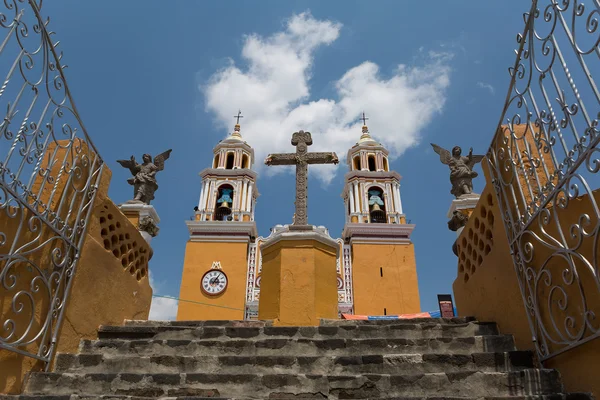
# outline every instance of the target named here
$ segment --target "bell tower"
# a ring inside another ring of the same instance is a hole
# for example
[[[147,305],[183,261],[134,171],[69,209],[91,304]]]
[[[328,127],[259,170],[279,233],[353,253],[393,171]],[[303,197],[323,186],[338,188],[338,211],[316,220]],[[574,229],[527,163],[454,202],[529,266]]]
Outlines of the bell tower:
[[[256,188],[256,173],[252,169],[254,161],[254,150],[242,139],[239,121],[242,117],[239,112],[233,133],[217,144],[213,150],[212,166],[201,171],[202,185],[194,219],[186,222],[189,232],[189,239],[186,247],[179,301],[177,320],[204,320],[225,319],[240,320],[244,318],[249,243],[255,240],[257,233],[254,217],[255,203],[259,194]]]
[[[370,136],[365,117],[363,112],[363,121],[362,134],[358,142],[348,151],[347,160],[349,171],[345,176],[345,185],[343,194],[346,212],[346,221],[342,236],[346,246],[350,246],[352,256],[354,303],[354,313],[361,315],[391,315],[415,313],[420,312],[420,304],[414,247],[410,237],[415,225],[407,224],[401,201],[400,186],[401,175],[389,169],[388,150]]]

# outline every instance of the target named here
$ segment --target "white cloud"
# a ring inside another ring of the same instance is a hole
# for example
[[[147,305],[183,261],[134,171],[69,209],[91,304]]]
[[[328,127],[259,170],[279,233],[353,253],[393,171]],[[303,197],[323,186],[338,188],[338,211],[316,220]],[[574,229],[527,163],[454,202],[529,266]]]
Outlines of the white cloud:
[[[489,90],[492,95],[496,94],[495,93],[495,90],[493,86],[490,84],[483,82],[477,82],[477,87],[484,89]]]
[[[161,297],[153,297],[150,311],[149,316],[149,320],[174,320],[176,317],[178,305],[178,300]],[[161,295],[160,290],[161,284],[157,284],[150,274],[150,285],[153,290],[153,294],[157,295]]]
[[[310,151],[335,151],[341,159],[345,158],[347,151],[360,137],[362,123],[357,122],[361,111],[367,112],[369,128],[373,137],[386,145],[390,151],[392,159],[398,157],[407,149],[418,144],[422,131],[437,113],[441,112],[445,102],[445,91],[450,83],[450,70],[448,63],[452,57],[452,53],[419,50],[417,64],[411,66],[399,64],[388,79],[381,75],[379,66],[372,62],[366,61],[349,69],[335,83],[336,99],[310,99],[310,81],[315,50],[331,44],[339,37],[342,25],[332,21],[315,19],[309,12],[291,16],[284,31],[264,37],[253,34],[246,36],[241,56],[248,63],[245,68],[238,67],[231,60],[228,66],[216,72],[202,89],[206,100],[206,109],[216,115],[219,126],[230,131],[232,127],[232,116],[239,107],[246,117],[242,125],[242,135],[255,150],[256,156],[255,168],[261,168],[266,154],[273,152],[293,152],[290,142],[292,132],[302,129],[312,133],[314,143]],[[337,170],[334,166],[314,166],[309,169],[326,184],[334,177]],[[283,171],[280,166],[268,169],[271,174]]]

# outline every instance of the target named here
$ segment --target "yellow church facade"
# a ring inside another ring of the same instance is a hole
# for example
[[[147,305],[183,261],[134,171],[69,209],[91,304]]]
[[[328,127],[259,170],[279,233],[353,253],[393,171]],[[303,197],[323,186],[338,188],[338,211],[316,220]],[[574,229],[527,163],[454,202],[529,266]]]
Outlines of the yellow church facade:
[[[187,222],[189,237],[185,252],[177,320],[257,320],[260,301],[271,303],[279,298],[280,293],[261,292],[263,257],[261,247],[286,229],[288,225],[276,225],[267,237],[258,237],[254,215],[258,195],[257,175],[253,168],[255,162],[253,149],[242,137],[237,123],[232,134],[214,147],[212,165],[200,172],[202,183],[195,219]],[[337,314],[380,315],[412,314],[420,312],[420,305],[414,248],[410,237],[415,225],[406,223],[400,196],[400,174],[389,169],[388,150],[371,137],[367,127],[363,125],[363,131],[357,143],[349,150],[346,158],[348,167],[340,207],[346,207],[346,220],[341,238],[330,238],[325,227],[314,228],[325,233],[338,248],[336,256]]]

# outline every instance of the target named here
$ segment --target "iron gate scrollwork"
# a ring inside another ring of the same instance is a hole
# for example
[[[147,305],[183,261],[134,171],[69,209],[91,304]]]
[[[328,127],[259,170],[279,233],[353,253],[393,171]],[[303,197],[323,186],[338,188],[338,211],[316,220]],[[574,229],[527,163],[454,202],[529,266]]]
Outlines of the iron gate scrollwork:
[[[488,153],[487,162],[508,238],[512,256],[537,352],[542,361],[600,336],[600,281],[599,270],[600,213],[598,189],[600,164],[599,147],[600,93],[592,73],[600,73],[600,3],[596,0],[585,2],[574,0],[533,0],[529,12],[524,14],[525,30],[516,38],[519,45],[514,66],[510,69],[511,83],[499,124]]]
[[[48,369],[53,356],[70,289],[102,171],[103,162],[88,136],[71,97],[65,78],[57,41],[53,40],[54,32],[49,30],[49,20],[40,16],[41,0],[5,0],[0,5],[0,27],[6,32],[0,44],[0,80],[0,112],[4,113],[0,129],[0,348],[22,354],[43,361]]]

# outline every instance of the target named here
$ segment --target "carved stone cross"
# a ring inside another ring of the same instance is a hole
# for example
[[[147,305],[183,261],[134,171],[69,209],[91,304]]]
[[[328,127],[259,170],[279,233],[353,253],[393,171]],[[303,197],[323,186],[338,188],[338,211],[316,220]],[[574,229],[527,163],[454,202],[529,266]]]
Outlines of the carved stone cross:
[[[307,152],[307,147],[312,144],[311,133],[302,131],[293,133],[291,144],[296,147],[296,153],[287,153],[269,154],[265,161],[266,166],[277,165],[296,165],[296,188],[295,217],[293,225],[300,226],[307,226],[307,184],[308,164],[337,164],[339,161],[337,155],[333,152]]]

